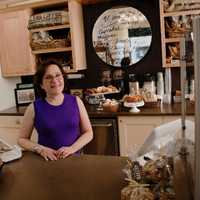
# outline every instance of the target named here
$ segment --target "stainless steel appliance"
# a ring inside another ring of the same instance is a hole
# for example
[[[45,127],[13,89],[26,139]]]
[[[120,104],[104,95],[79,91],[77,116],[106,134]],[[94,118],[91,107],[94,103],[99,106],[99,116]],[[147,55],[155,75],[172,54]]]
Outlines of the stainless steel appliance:
[[[119,155],[118,136],[117,125],[117,123],[116,119],[104,118],[92,118],[91,121],[92,126],[94,134],[94,137],[92,141],[84,147],[83,152],[85,154],[89,154],[108,155]]]

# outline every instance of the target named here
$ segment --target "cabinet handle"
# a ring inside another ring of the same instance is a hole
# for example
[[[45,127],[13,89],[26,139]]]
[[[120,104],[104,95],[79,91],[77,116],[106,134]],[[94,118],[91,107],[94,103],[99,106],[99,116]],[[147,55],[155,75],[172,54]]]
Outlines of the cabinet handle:
[[[102,122],[102,124],[94,123],[93,122],[92,127],[111,127],[113,125],[111,123],[107,123],[103,124]]]

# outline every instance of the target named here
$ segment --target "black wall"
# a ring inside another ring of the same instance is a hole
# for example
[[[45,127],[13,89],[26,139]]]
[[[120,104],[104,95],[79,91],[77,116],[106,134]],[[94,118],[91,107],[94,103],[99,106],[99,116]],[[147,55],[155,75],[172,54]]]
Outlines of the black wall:
[[[160,28],[159,5],[159,0],[114,0],[110,2],[106,2],[92,5],[85,5],[83,8],[85,33],[86,47],[87,65],[88,69],[86,71],[86,85],[95,86],[99,85],[100,74],[101,70],[105,69],[109,69],[113,70],[118,68],[110,66],[103,62],[99,58],[96,54],[92,44],[92,33],[94,25],[99,16],[105,11],[110,8],[114,6],[120,6],[118,5],[127,6],[132,6],[140,11],[146,16],[150,23],[152,30],[152,43],[148,52],[142,60],[128,68],[129,73],[137,73],[138,78],[142,80],[142,74],[149,72],[154,74],[159,71],[163,71],[162,65],[161,46]]]

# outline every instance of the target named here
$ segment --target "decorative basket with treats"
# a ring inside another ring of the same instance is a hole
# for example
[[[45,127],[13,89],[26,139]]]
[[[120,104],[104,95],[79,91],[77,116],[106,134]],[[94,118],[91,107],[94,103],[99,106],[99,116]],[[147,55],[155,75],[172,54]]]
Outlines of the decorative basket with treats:
[[[121,200],[158,200],[156,199],[163,200],[175,200],[175,195],[173,179],[173,162],[172,157],[168,157],[164,155],[159,157],[155,160],[153,160],[147,157],[145,157],[146,161],[145,165],[143,166],[137,161],[128,161],[127,165],[123,171],[124,171],[127,177],[126,179],[129,183],[126,187],[121,190]]]
[[[119,109],[119,103],[115,100],[106,99],[106,100],[103,104],[103,110],[107,112],[117,112]]]

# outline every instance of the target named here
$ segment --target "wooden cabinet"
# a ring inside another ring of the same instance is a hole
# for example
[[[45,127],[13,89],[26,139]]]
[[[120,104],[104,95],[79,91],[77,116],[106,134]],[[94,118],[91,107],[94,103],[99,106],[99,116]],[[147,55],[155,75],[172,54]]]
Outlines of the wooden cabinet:
[[[33,13],[43,13],[47,11],[56,11],[58,10],[63,11],[67,11],[69,16],[69,22],[61,25],[49,26],[41,27],[43,28],[32,29],[29,31],[33,34],[40,34],[39,32],[43,31],[51,37],[55,43],[59,41],[69,41],[63,46],[64,42],[59,46],[53,47],[43,48],[43,46],[37,50],[33,50],[32,53],[36,55],[38,61],[46,60],[49,58],[57,60],[63,65],[63,68],[66,73],[73,72],[77,72],[78,70],[82,70],[86,69],[86,58],[85,47],[84,32],[83,21],[82,6],[79,2],[72,0],[67,1],[69,2],[64,2],[60,4],[60,1],[57,5],[56,3],[50,6],[45,5],[44,7],[42,6],[33,9]],[[55,39],[58,38],[63,38],[61,39]]]
[[[188,1],[182,4],[175,1],[164,0],[160,0],[160,10],[161,36],[162,58],[162,66],[165,67],[180,67],[180,41],[181,37],[184,37],[184,34],[191,31],[192,29],[192,17],[200,14],[200,8],[199,3],[195,2],[191,4],[190,5],[190,1]],[[189,66],[191,64],[186,64]],[[192,62],[191,66],[193,66]]]
[[[154,128],[158,126],[162,123],[162,121],[161,117],[147,116],[119,116],[118,119],[119,140],[120,154],[121,156],[125,156],[129,155],[132,151],[138,151],[141,146]]]
[[[0,116],[0,138],[4,140],[8,143],[12,145],[16,145],[17,144],[17,140],[19,135],[19,131],[20,129],[21,123],[23,116]],[[31,138],[33,141],[37,141],[37,134],[35,130],[34,130]]]
[[[35,60],[33,55],[32,55],[29,43],[29,33],[27,29],[28,21],[29,15],[30,17],[31,11],[28,9],[24,9],[26,10],[12,11],[13,12],[0,13],[0,25],[1,29],[0,36],[0,59],[2,74],[5,77],[14,76],[29,75],[34,74],[35,70]]]
[[[70,67],[64,69],[66,73],[75,72],[86,69],[86,54],[85,47],[84,30],[83,19],[82,6],[80,2],[73,0],[52,0],[51,2],[44,0],[46,1],[38,1],[36,2],[30,1],[30,3],[26,2],[7,5],[7,9],[4,9],[0,14],[0,25],[1,29],[0,36],[0,62],[2,70],[2,75],[6,77],[10,76],[33,75],[35,71],[37,61],[43,57],[44,59],[51,58],[63,58],[66,60],[72,60],[72,64],[70,64]],[[31,40],[31,36],[34,32],[38,32],[40,31],[55,31],[57,35],[57,33],[61,32],[67,35],[70,31],[71,42],[71,46],[68,46],[60,48],[48,48],[42,49],[35,51],[31,51],[30,44]],[[41,28],[33,30],[28,31],[28,22],[30,17],[34,12],[38,13],[46,11],[51,11],[59,9],[68,10],[69,16],[69,24],[65,25],[56,26]]]
[[[181,116],[179,115],[176,115],[172,116],[122,116],[118,117],[119,142],[120,154],[122,156],[126,156],[133,152],[133,151],[137,152],[146,139],[155,127],[160,126],[160,125],[174,121],[181,118]],[[194,116],[187,116],[186,119],[193,121],[194,121]],[[181,126],[180,129],[181,131]]]

